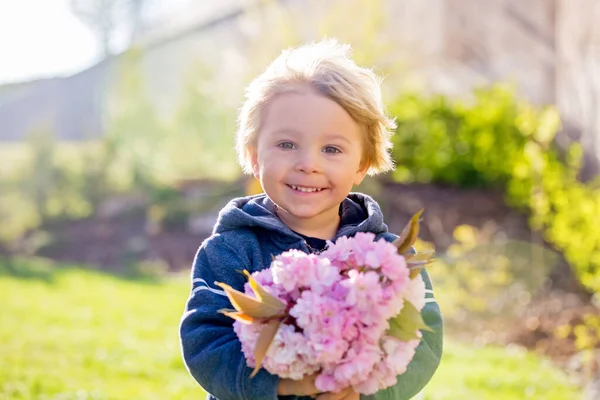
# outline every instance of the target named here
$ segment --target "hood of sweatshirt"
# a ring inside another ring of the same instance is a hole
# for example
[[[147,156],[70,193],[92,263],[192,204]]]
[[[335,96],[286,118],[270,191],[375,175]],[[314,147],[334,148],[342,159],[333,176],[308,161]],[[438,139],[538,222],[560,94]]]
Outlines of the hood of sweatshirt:
[[[294,242],[300,239],[299,235],[294,232],[279,219],[276,212],[277,206],[264,194],[259,195],[233,199],[221,210],[213,230],[213,234],[242,229],[264,229],[278,234],[284,242]],[[383,215],[377,202],[367,195],[360,193],[350,193],[341,204],[340,208],[341,222],[335,239],[342,236],[352,236],[358,232],[372,232],[378,236],[388,231],[387,225],[383,222]]]

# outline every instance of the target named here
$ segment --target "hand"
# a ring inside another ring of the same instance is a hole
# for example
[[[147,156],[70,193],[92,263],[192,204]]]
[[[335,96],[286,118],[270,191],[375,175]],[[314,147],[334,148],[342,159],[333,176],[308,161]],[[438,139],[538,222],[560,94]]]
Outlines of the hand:
[[[315,380],[317,376],[316,374],[314,375],[306,376],[300,380],[284,379],[280,379],[277,394],[284,396],[294,395],[299,396],[316,396],[319,392],[315,386]]]
[[[354,392],[353,387],[349,387],[337,393],[324,393],[316,397],[317,400],[360,400],[360,394]]]

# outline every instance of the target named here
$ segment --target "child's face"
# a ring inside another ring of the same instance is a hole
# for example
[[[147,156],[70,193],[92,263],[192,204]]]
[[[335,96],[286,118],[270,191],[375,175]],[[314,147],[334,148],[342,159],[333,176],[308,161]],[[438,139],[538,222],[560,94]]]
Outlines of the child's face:
[[[250,148],[254,174],[260,181],[265,192],[283,211],[282,219],[289,225],[300,226],[310,224],[337,221],[339,206],[351,190],[353,185],[359,185],[365,176],[369,165],[361,165],[363,150],[363,134],[361,128],[340,105],[328,98],[307,91],[306,93],[286,93],[278,96],[267,106],[262,116],[262,122],[255,148]]]

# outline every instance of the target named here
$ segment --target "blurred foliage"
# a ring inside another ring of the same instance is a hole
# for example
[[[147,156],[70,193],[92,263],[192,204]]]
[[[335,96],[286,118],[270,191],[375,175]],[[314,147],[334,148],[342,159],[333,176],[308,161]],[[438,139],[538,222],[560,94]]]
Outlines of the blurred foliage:
[[[580,356],[580,360],[578,360],[583,367],[583,373],[585,380],[593,381],[595,372],[600,371],[600,315],[586,314],[583,317],[581,322],[573,325],[562,325],[556,328],[554,335],[559,339],[564,339],[568,338],[573,339]]]
[[[235,185],[240,174],[233,145],[235,122],[233,111],[214,99],[206,89],[211,73],[206,68],[196,67],[189,75],[185,91],[171,118],[162,118],[146,91],[146,82],[141,68],[142,56],[139,51],[133,50],[122,57],[117,69],[117,79],[109,94],[106,133],[100,140],[81,142],[57,142],[50,131],[42,128],[32,131],[26,143],[4,144],[0,147],[0,159],[4,160],[0,168],[0,246],[12,253],[24,253],[24,247],[32,247],[22,240],[25,234],[55,221],[88,217],[100,211],[110,199],[120,195],[137,196],[145,200],[151,226],[155,227],[163,222],[171,228],[184,228],[189,216],[195,213],[211,210],[220,205],[223,197],[244,194],[244,188]],[[201,198],[185,199],[180,190],[183,183],[202,180],[215,181],[212,192]]]
[[[87,181],[81,172],[85,170],[80,156],[89,150],[87,145],[58,145],[49,131],[42,129],[32,131],[25,144],[9,145],[0,149],[0,157],[12,161],[0,181],[0,243],[11,252],[25,252],[36,251],[31,246],[35,240],[28,243],[16,243],[24,234],[42,225],[60,219],[80,218],[89,215],[92,209],[87,197],[90,193],[85,186]]]
[[[214,86],[216,81],[215,72],[200,64],[193,66],[186,77],[181,102],[178,106],[169,127],[169,132],[165,149],[161,149],[169,163],[167,170],[171,175],[165,174],[164,179],[170,181],[181,179],[207,178],[217,180],[231,181],[240,177],[240,169],[237,163],[234,144],[234,137],[236,129],[236,108],[227,103],[228,99],[219,97]]]
[[[184,84],[180,103],[176,105],[172,115],[162,115],[151,99],[147,89],[148,84],[143,71],[143,54],[138,50],[133,49],[120,61],[118,79],[109,96],[109,122],[107,134],[115,143],[117,158],[121,176],[129,174],[128,181],[136,186],[153,185],[174,185],[180,180],[195,179],[210,179],[231,181],[239,177],[239,168],[236,161],[233,143],[235,130],[235,113],[211,93],[209,87],[214,73],[205,66],[197,65],[191,67]]]
[[[543,230],[544,238],[565,255],[582,284],[591,292],[600,292],[600,227],[596,221],[600,211],[600,182],[582,183],[576,178],[581,167],[582,151],[579,144],[573,144],[563,153],[554,146],[553,139],[560,126],[559,114],[552,106],[539,110],[517,99],[511,87],[497,85],[490,88],[476,90],[471,101],[450,100],[443,96],[403,95],[391,104],[390,112],[397,117],[398,126],[394,141],[393,155],[398,166],[393,178],[401,182],[412,181],[446,184],[459,187],[480,187],[505,191],[507,203],[529,212],[531,228]]]
[[[450,245],[445,253],[436,255],[432,271],[432,277],[438,301],[445,317],[445,323],[447,330],[459,336],[466,332],[468,336],[484,343],[497,341],[496,334],[490,331],[499,320],[504,325],[518,322],[525,313],[532,299],[547,284],[550,273],[559,261],[559,255],[539,244],[509,239],[490,222],[480,229],[467,225],[458,226],[453,233],[454,243]],[[419,240],[416,245],[418,251],[435,249],[433,244]],[[507,329],[503,329],[499,334],[505,334]]]
[[[529,311],[533,299],[546,288],[551,273],[561,260],[558,253],[534,242],[510,240],[490,222],[480,229],[467,225],[458,226],[453,233],[454,242],[445,253],[436,255],[430,271],[438,303],[444,316],[445,331],[453,337],[471,341],[480,345],[506,342],[507,338],[519,333],[524,329],[523,322]],[[568,339],[574,343],[577,353],[570,361],[571,368],[576,365],[581,374],[581,382],[591,382],[598,367],[600,346],[600,315],[588,313],[577,323],[558,326],[554,335],[557,339]],[[419,240],[415,245],[418,251],[435,250],[433,243]]]
[[[263,71],[266,66],[286,48],[307,42],[320,40],[326,37],[336,38],[339,42],[350,44],[353,58],[358,64],[374,68],[378,75],[385,77],[386,83],[382,89],[386,95],[390,92],[395,92],[398,87],[415,87],[409,68],[411,59],[394,38],[394,21],[384,0],[337,0],[325,2],[318,0],[304,0],[301,4],[303,17],[299,17],[297,5],[279,1],[265,0],[269,7],[249,11],[244,22],[249,28],[246,33],[249,43],[245,50],[247,59],[251,60],[243,75],[244,85]],[[264,29],[265,26],[273,26],[273,29]]]

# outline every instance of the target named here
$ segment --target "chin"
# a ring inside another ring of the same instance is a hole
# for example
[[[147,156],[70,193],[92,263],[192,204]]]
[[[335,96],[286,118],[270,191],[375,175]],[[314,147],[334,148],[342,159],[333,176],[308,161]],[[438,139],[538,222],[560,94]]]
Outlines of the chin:
[[[286,210],[286,213],[295,218],[304,219],[309,219],[317,216],[319,213],[314,210],[308,211],[304,211]]]

